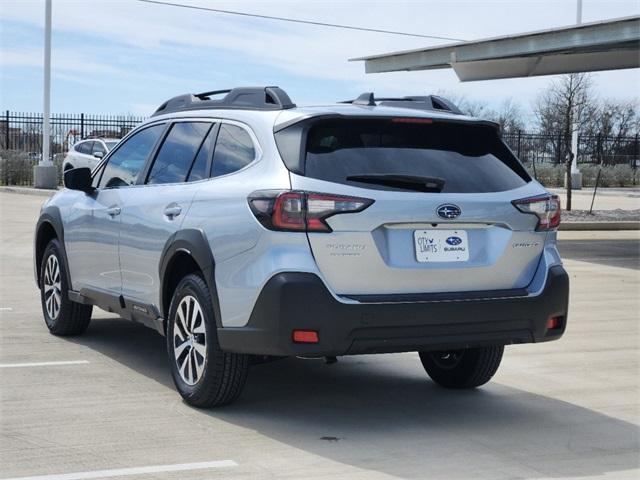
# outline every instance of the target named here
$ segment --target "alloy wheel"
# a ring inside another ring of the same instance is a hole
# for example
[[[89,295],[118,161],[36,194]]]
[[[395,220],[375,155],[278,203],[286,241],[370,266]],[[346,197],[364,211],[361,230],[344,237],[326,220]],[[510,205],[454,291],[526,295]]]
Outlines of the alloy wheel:
[[[206,331],[204,315],[198,300],[193,296],[187,294],[180,302],[177,308],[173,334],[174,356],[181,379],[188,385],[194,385],[202,378],[206,363]]]
[[[59,262],[56,256],[52,254],[48,258],[46,264],[44,278],[44,294],[46,311],[51,320],[56,320],[60,312],[62,296],[61,295],[61,283]]]

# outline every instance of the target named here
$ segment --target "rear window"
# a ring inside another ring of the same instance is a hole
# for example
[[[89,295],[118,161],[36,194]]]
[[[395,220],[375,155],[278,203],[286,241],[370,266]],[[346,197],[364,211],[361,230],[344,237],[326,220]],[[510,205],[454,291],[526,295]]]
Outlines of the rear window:
[[[496,129],[489,125],[437,122],[421,119],[398,118],[394,119],[356,120],[336,119],[320,121],[310,127],[306,136],[304,153],[305,157],[303,172],[307,177],[368,188],[388,190],[404,190],[396,186],[380,185],[369,182],[365,183],[347,178],[387,175],[434,178],[444,182],[441,191],[447,193],[497,192],[519,187],[531,180],[522,166],[500,139]]]
[[[94,142],[92,141],[86,141],[88,142],[83,142],[76,145],[74,148],[77,152],[84,154],[91,155]]]

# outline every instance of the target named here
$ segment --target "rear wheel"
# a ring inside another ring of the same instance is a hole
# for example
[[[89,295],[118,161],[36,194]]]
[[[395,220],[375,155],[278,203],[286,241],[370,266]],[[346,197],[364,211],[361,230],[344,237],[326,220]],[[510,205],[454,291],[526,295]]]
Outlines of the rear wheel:
[[[45,323],[52,334],[64,336],[78,335],[84,332],[90,323],[92,309],[92,305],[83,305],[72,301],[68,299],[67,269],[58,239],[52,239],[46,247],[42,260],[40,271],[41,301]]]
[[[186,402],[197,407],[210,407],[221,406],[232,402],[240,395],[246,380],[249,368],[249,355],[224,352],[220,349],[217,338],[217,329],[212,306],[212,298],[206,283],[199,275],[189,274],[179,283],[173,295],[169,311],[167,330],[167,343],[173,379],[177,389]]]
[[[463,349],[459,350],[428,352],[419,352],[420,359],[426,371],[433,381],[445,388],[465,389],[478,387],[488,382],[498,370],[503,354],[504,346]]]

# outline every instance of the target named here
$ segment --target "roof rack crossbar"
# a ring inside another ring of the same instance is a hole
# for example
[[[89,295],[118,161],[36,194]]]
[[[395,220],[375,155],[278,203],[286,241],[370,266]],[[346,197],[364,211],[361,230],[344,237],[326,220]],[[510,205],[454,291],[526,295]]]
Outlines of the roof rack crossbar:
[[[339,103],[347,103],[356,105],[371,106],[391,106],[401,108],[405,108],[423,110],[446,111],[451,113],[463,115],[463,113],[454,103],[447,99],[436,95],[418,96],[392,97],[384,97],[376,98],[373,92],[367,92],[362,94],[355,99],[341,102]]]
[[[212,96],[230,92],[233,90],[231,89],[226,89],[222,90],[219,90],[209,91],[197,94],[194,94],[194,96],[202,100],[208,100]]]
[[[242,87],[230,89],[208,91],[196,94],[185,94],[174,97],[166,101],[154,112],[153,116],[179,111],[206,109],[238,109],[261,110],[282,110],[296,107],[285,91],[276,86],[267,86],[265,87]],[[213,95],[227,94],[220,99],[210,99]]]

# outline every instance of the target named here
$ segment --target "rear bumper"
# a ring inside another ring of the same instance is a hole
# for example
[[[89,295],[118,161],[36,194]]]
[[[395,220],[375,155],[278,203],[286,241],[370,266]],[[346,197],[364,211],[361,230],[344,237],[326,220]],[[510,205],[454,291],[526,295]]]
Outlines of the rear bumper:
[[[476,295],[425,296],[425,301],[409,301],[403,296],[376,297],[376,303],[343,303],[333,297],[318,276],[310,273],[278,273],[268,281],[259,296],[247,325],[243,327],[223,327],[218,329],[218,337],[221,348],[226,351],[262,355],[291,356],[334,356],[354,354],[450,349],[492,345],[501,345],[550,341],[561,337],[566,327],[569,291],[569,278],[562,266],[553,266],[548,271],[545,285],[539,294],[531,295],[528,291],[516,292],[480,292]],[[319,340],[317,344],[293,343],[292,331],[296,329],[318,331]],[[549,317],[560,317],[559,328],[547,330],[546,325]]]

